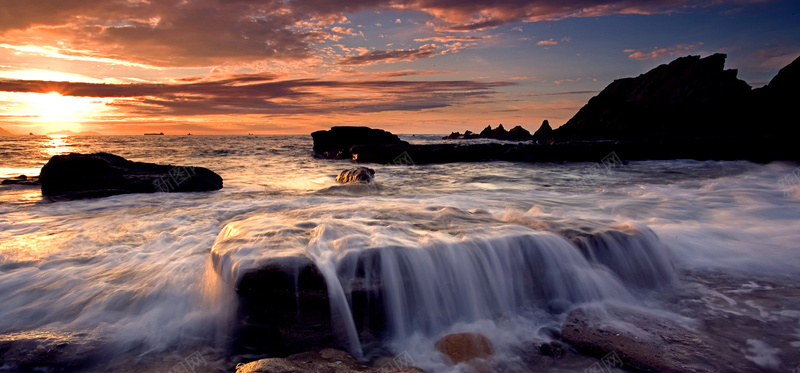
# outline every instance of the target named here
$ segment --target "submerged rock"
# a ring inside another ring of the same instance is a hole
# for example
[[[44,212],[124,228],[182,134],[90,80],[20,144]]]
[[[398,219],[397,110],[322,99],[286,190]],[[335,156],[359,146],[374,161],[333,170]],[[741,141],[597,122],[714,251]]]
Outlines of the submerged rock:
[[[396,135],[384,130],[366,127],[344,126],[336,126],[328,130],[315,131],[311,135],[314,143],[313,148],[316,155],[324,158],[335,159],[351,159],[352,155],[349,149],[355,145],[408,145],[408,143],[402,140]]]
[[[348,183],[368,183],[373,181],[375,172],[373,169],[364,167],[358,167],[356,168],[342,171],[336,178],[336,181],[347,184]]]
[[[102,343],[100,339],[81,333],[53,332],[24,332],[22,333],[12,333],[0,335],[0,360],[2,364],[0,371],[26,371],[49,372],[80,371],[93,363],[98,356]]]
[[[686,372],[761,372],[760,368],[745,358],[745,351],[736,348],[714,340],[700,333],[686,328],[669,319],[637,311],[612,308],[602,317],[588,309],[577,309],[569,314],[562,328],[563,340],[584,354],[601,359],[604,363],[618,368],[671,373]]]
[[[259,360],[236,367],[236,373],[337,373],[360,372],[373,372],[377,370],[383,373],[425,373],[421,369],[410,366],[395,366],[391,364],[383,367],[368,367],[359,363],[354,357],[343,351],[332,349],[324,349],[318,352],[304,352],[284,358],[272,358]]]
[[[38,177],[29,177],[25,175],[21,175],[19,176],[2,180],[2,185],[40,185]]]
[[[54,199],[71,199],[92,198],[131,193],[179,192],[211,191],[221,189],[224,182],[219,175],[208,169],[202,167],[162,165],[140,162],[133,162],[112,154],[104,153],[84,154],[72,153],[67,155],[59,155],[52,157],[42,169],[40,175],[43,195]]]
[[[448,335],[438,340],[435,344],[436,349],[444,354],[455,364],[466,362],[476,359],[484,359],[490,357],[494,354],[494,349],[490,340],[482,334],[476,333],[459,333]]]

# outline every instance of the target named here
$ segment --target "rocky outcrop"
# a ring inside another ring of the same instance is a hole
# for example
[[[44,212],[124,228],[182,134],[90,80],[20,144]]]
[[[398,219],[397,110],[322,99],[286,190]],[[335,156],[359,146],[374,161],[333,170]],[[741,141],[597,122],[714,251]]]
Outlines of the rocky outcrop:
[[[332,349],[324,349],[318,352],[306,352],[290,356],[286,358],[274,358],[264,359],[238,366],[235,373],[338,373],[361,372],[372,372],[379,371],[383,373],[425,373],[420,369],[412,366],[393,364],[377,367],[368,367],[361,364],[350,355],[343,351]]]
[[[516,126],[509,131],[506,130],[501,123],[496,128],[492,129],[490,125],[485,128],[478,134],[473,133],[470,131],[466,131],[463,135],[458,132],[454,132],[442,138],[446,140],[469,139],[491,139],[511,141],[527,141],[533,138],[529,132],[520,126]]]
[[[494,355],[494,349],[490,340],[482,334],[476,333],[459,333],[457,334],[451,334],[441,338],[435,344],[436,349],[446,355],[452,363],[457,364],[463,362],[467,362],[476,359],[484,359]]]
[[[350,150],[357,163],[391,163],[398,154],[406,153],[417,164],[502,160],[533,162],[574,161],[599,162],[612,151],[624,160],[657,160],[680,159],[713,160],[746,160],[763,163],[775,160],[800,160],[800,148],[796,143],[800,135],[800,127],[786,118],[795,118],[795,103],[800,101],[800,90],[792,88],[800,85],[800,57],[782,70],[767,86],[753,90],[743,81],[736,78],[737,70],[724,70],[725,54],[717,54],[702,58],[695,56],[682,57],[639,76],[615,81],[594,97],[566,124],[554,130],[546,120],[532,137],[534,143],[391,145],[357,145]],[[483,138],[525,140],[525,130],[506,131],[500,126],[494,129],[488,126],[479,134],[455,132],[444,139]]]
[[[783,140],[788,142],[787,146],[796,146],[796,142],[800,135],[800,126],[795,118],[797,117],[796,108],[797,102],[800,102],[800,57],[782,69],[777,74],[766,86],[753,90],[752,101],[748,107],[751,111],[746,119],[753,123],[758,123],[760,128],[752,128],[744,134],[750,134],[757,132],[769,131],[779,141]]]
[[[52,157],[40,172],[40,180],[42,187],[42,195],[55,200],[92,198],[131,193],[180,192],[213,191],[221,189],[223,185],[222,177],[212,171],[202,167],[162,165],[130,161],[116,155],[105,153],[84,154],[73,153],[66,155],[59,155]]]
[[[542,124],[538,130],[533,134],[533,140],[538,143],[545,144],[551,142],[553,139],[553,130],[550,125],[548,120],[544,120]]]
[[[338,182],[347,184],[352,183],[369,183],[373,181],[375,172],[373,169],[364,167],[358,167],[356,168],[342,171],[336,178],[337,183]]]
[[[408,143],[401,140],[398,136],[386,131],[379,129],[374,129],[367,127],[337,126],[327,130],[316,131],[311,134],[314,143],[313,148],[316,155],[323,158],[334,159],[350,159],[351,155],[350,148],[356,145],[408,145]]]
[[[594,97],[571,119],[554,132],[556,141],[620,140],[662,140],[666,138],[708,136],[724,136],[733,132],[732,124],[738,124],[741,119],[743,104],[748,100],[751,87],[737,77],[737,70],[724,70],[726,54],[715,54],[704,58],[697,56],[682,57],[668,64],[659,66],[637,77],[616,80]]]
[[[700,333],[687,329],[668,319],[632,310],[613,308],[606,313],[593,311],[588,309],[577,309],[569,314],[563,326],[562,332],[563,340],[582,353],[600,359],[605,363],[620,368],[642,371],[704,373],[729,371],[744,372],[761,372],[760,368],[745,358],[746,350],[738,350],[734,347],[714,340]],[[613,317],[615,321],[609,321],[608,316]]]
[[[509,130],[505,139],[505,140],[514,141],[527,141],[532,139],[532,136],[529,131],[520,126],[516,126]]]

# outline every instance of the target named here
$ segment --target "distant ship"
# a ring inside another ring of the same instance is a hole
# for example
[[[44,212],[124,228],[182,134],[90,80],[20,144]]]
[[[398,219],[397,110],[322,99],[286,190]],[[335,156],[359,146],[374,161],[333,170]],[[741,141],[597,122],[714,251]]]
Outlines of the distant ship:
[[[164,135],[164,133],[162,132],[158,133],[146,133],[143,135],[151,136],[160,135]]]
[[[187,136],[191,136],[193,134],[189,133],[188,132]]]

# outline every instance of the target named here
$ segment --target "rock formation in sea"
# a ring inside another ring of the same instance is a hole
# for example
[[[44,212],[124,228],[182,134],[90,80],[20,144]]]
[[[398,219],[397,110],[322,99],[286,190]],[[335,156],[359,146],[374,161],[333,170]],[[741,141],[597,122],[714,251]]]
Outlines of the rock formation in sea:
[[[39,178],[37,177],[29,177],[25,175],[20,175],[15,177],[3,179],[0,184],[5,185],[19,185],[36,186],[40,185]]]
[[[553,139],[553,130],[550,125],[548,120],[544,120],[542,124],[538,130],[533,134],[533,140],[539,143],[545,144],[550,143]]]
[[[502,124],[499,124],[494,130],[490,125],[485,128],[478,134],[476,134],[468,130],[463,135],[458,132],[454,132],[447,136],[443,137],[444,140],[469,139],[491,139],[513,141],[527,141],[532,139],[530,132],[520,126],[516,126],[509,131],[505,130]]]
[[[212,191],[222,189],[223,181],[220,176],[207,168],[190,166],[178,166],[129,161],[119,156],[106,153],[83,154],[72,153],[67,155],[58,155],[53,157],[42,167],[39,179],[41,183],[42,195],[55,200],[64,200],[103,197],[131,193],[181,192]]]
[[[399,139],[399,137],[387,131],[365,127],[341,126],[337,126],[327,130],[317,131],[311,134],[314,142],[313,149],[316,155],[324,158],[335,159],[350,159],[352,155],[349,150],[352,146],[365,144],[388,145],[408,145],[408,143]]]
[[[555,141],[622,140],[641,140],[706,136],[723,136],[731,132],[731,124],[737,124],[741,116],[740,110],[748,100],[751,89],[747,83],[737,78],[737,71],[724,69],[726,54],[716,54],[703,58],[696,56],[681,57],[667,64],[659,66],[637,77],[619,79],[613,82],[587,103],[567,123],[555,130]]]
[[[800,61],[800,57],[780,71],[766,87],[753,89],[737,77],[737,71],[724,68],[726,54],[716,54],[703,58],[696,56],[681,57],[670,63],[659,66],[637,77],[616,80],[594,97],[565,124],[553,130],[546,121],[532,137],[533,142],[516,144],[436,144],[414,145],[365,140],[357,144],[352,142],[327,150],[326,154],[333,158],[348,158],[360,163],[392,163],[400,153],[418,164],[501,160],[534,162],[577,161],[599,162],[612,152],[624,160],[670,159],[725,160],[748,160],[756,162],[779,160],[800,161],[800,147],[796,144],[800,136],[800,127],[790,120],[794,117],[795,103],[800,101]],[[524,130],[505,131],[501,126],[493,130],[489,125],[479,134],[455,132],[445,139],[487,138],[521,140],[527,137]],[[315,150],[318,142],[315,136]]]

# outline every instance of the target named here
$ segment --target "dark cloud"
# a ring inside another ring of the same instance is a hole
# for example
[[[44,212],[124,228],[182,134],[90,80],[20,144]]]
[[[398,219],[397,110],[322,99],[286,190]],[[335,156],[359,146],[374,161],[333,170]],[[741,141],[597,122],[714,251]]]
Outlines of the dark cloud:
[[[239,75],[211,81],[201,81],[187,79],[175,84],[110,84],[15,80],[0,80],[0,91],[41,93],[58,92],[67,96],[110,98],[115,99],[109,106],[123,109],[128,113],[144,115],[198,115],[221,114],[300,114],[345,112],[375,112],[391,110],[419,110],[427,108],[444,107],[473,98],[487,97],[495,93],[493,89],[514,84],[507,82],[448,81],[401,81],[391,80],[345,81],[312,79],[274,80],[275,75],[261,74],[257,75]]]
[[[419,48],[413,49],[382,50],[365,52],[357,56],[352,56],[341,59],[338,64],[349,65],[354,65],[369,64],[379,62],[385,62],[410,61],[422,58],[432,57],[437,54],[437,48],[435,44],[426,44]]]

